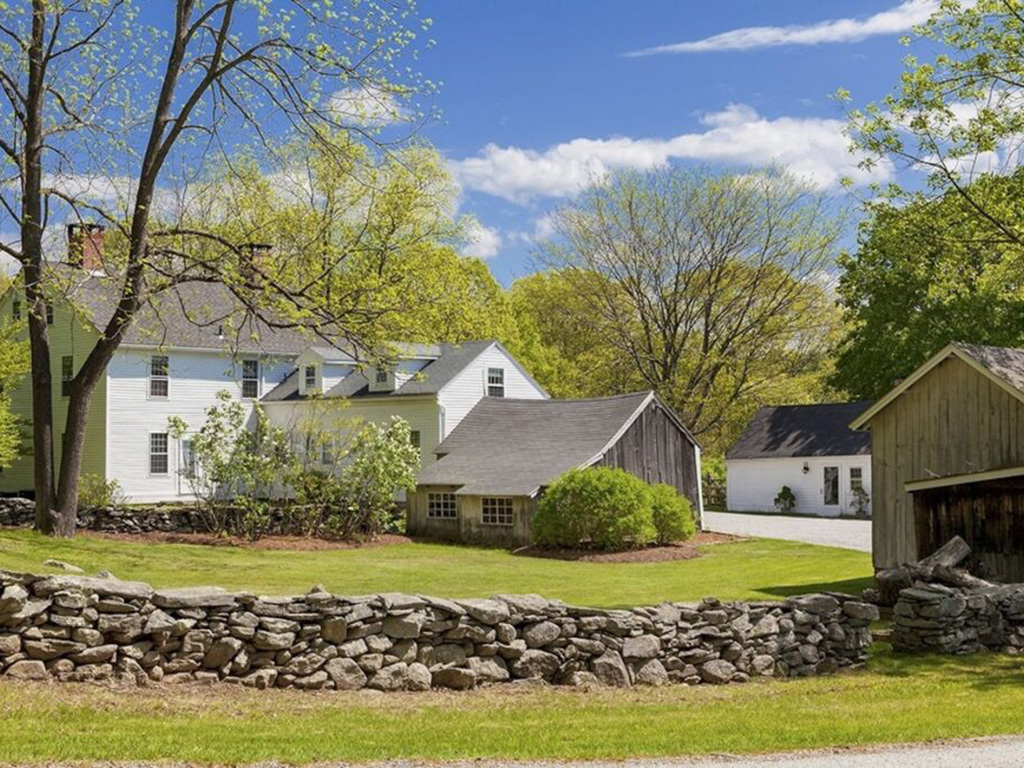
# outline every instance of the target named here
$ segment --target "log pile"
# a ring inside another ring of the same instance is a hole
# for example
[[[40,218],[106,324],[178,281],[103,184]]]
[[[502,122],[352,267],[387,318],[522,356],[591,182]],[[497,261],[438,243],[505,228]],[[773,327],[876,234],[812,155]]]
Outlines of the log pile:
[[[955,536],[944,545],[928,556],[916,562],[878,571],[875,576],[875,589],[865,590],[865,599],[881,606],[894,606],[898,601],[901,591],[917,586],[936,584],[963,589],[976,589],[995,586],[993,583],[971,574],[967,568],[959,566],[970,558],[971,551],[969,546],[960,536]]]

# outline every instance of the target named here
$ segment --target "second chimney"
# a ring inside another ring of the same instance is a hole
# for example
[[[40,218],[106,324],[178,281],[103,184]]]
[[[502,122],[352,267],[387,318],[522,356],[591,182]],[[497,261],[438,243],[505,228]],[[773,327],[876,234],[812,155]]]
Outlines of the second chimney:
[[[70,264],[80,267],[89,272],[97,272],[103,270],[104,240],[104,226],[93,223],[77,223],[67,224],[68,248],[68,260]]]

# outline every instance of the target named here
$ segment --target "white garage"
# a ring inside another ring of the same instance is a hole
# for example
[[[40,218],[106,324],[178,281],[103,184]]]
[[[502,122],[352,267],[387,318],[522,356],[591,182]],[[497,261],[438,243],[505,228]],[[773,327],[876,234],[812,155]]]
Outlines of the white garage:
[[[750,424],[726,456],[728,510],[738,512],[781,512],[832,517],[870,515],[871,465],[870,435],[850,430],[848,424],[871,406],[870,400],[851,403],[762,407],[755,415]],[[784,486],[790,490],[790,506],[775,503]]]

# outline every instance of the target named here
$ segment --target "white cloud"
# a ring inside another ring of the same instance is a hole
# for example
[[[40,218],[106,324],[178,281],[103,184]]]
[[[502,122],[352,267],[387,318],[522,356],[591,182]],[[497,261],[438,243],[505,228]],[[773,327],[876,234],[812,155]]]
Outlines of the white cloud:
[[[466,244],[462,250],[463,255],[487,260],[495,256],[501,248],[502,238],[497,230],[485,226],[475,219],[469,218],[466,222],[465,240]]]
[[[900,5],[862,19],[851,18],[833,19],[805,25],[750,27],[735,29],[699,40],[658,46],[629,53],[629,57],[664,54],[736,51],[791,45],[817,45],[825,43],[837,43],[856,42],[876,35],[898,35],[927,20],[939,7],[938,0],[906,0]]]
[[[394,92],[373,86],[361,86],[337,91],[330,98],[329,107],[335,118],[342,124],[379,128],[409,119],[408,111],[400,104]]]
[[[488,144],[475,156],[450,162],[453,173],[462,187],[521,203],[538,196],[562,197],[572,195],[618,168],[649,169],[666,165],[673,160],[691,160],[759,166],[775,162],[822,188],[833,186],[846,174],[858,183],[887,179],[892,173],[892,165],[884,161],[871,174],[857,167],[858,156],[850,154],[845,122],[833,119],[781,117],[773,120],[762,117],[750,106],[734,103],[722,111],[705,115],[701,122],[708,130],[682,134],[669,139],[636,139],[625,137],[606,139],[577,138],[542,151]]]
[[[533,229],[528,231],[516,231],[509,233],[509,239],[514,241],[532,245],[552,238],[556,232],[554,215],[550,213],[541,216],[533,220]]]

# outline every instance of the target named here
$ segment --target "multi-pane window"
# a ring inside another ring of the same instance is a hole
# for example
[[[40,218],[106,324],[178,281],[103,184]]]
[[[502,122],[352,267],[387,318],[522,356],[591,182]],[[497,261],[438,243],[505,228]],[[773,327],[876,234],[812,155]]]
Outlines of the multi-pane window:
[[[388,371],[385,369],[377,369],[375,375],[375,380],[377,384],[386,384],[388,380]]]
[[[48,325],[52,325],[54,321],[54,316],[53,307],[51,303],[47,303],[45,307],[46,321]]]
[[[317,382],[317,371],[315,365],[307,365],[304,370],[305,388],[307,392],[313,392],[316,390]]]
[[[511,526],[513,523],[513,500],[510,498],[503,498],[499,497],[495,498],[484,497],[482,500],[482,523],[488,525]]]
[[[21,309],[22,305],[20,300],[14,300],[12,303],[12,319],[16,321],[21,320]]]
[[[410,430],[410,441],[411,445],[418,449],[421,447],[421,434],[419,430]]]
[[[167,398],[169,394],[169,358],[165,355],[152,355],[150,362],[150,374],[149,395],[153,398]]]
[[[150,474],[155,475],[167,475],[169,464],[168,447],[169,445],[167,433],[150,433],[150,449],[149,454],[150,470]]]
[[[259,397],[260,380],[259,379],[259,361],[256,359],[246,359],[242,361],[242,397],[246,399],[255,399]]]
[[[457,503],[455,494],[451,493],[428,493],[427,506],[427,518],[457,519]]]
[[[852,492],[863,490],[863,470],[859,467],[852,467],[850,470],[850,486]]]
[[[63,356],[61,360],[61,395],[64,397],[70,397],[71,383],[74,375],[73,370],[74,369],[73,356]]]
[[[491,397],[504,397],[505,393],[504,372],[504,368],[488,368],[487,373],[487,395]]]

